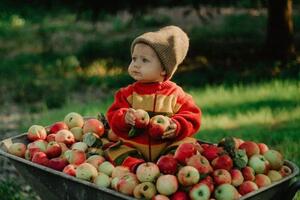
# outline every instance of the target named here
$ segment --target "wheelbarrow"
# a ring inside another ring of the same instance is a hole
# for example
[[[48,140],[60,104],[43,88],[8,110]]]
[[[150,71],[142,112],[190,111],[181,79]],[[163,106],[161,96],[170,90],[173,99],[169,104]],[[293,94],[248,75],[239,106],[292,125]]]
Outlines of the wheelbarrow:
[[[7,152],[8,147],[13,143],[17,142],[28,143],[26,133],[20,135],[8,138],[0,142],[0,155],[8,158],[27,182],[40,197],[44,200],[85,200],[83,199],[92,200],[118,200],[122,199],[129,200],[134,200],[134,198],[129,196],[124,195],[111,189],[101,188],[92,183],[70,176],[66,174],[41,165],[36,164],[27,160],[8,153]],[[295,177],[299,174],[299,169],[292,161],[285,160],[285,165],[289,166],[292,169],[292,173],[281,180],[269,186],[261,188],[242,197],[241,200],[292,200],[296,193],[300,187],[300,181]]]

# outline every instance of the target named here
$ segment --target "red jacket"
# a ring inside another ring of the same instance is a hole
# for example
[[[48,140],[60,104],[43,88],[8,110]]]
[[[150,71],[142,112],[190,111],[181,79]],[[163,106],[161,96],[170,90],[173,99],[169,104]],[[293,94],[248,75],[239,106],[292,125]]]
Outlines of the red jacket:
[[[176,138],[171,141],[176,141],[186,137],[191,136],[197,132],[200,127],[201,117],[201,112],[194,102],[191,96],[185,93],[182,89],[173,82],[169,81],[165,81],[161,83],[144,83],[136,82],[126,87],[122,88],[116,93],[114,102],[108,110],[107,115],[108,121],[113,131],[124,141],[131,144],[141,150],[144,155],[147,154],[149,142],[149,140],[155,151],[155,146],[157,146],[157,153],[165,147],[168,141],[162,140],[150,140],[150,137],[145,137],[145,134],[138,135],[132,138],[128,138],[128,133],[131,127],[131,126],[125,123],[125,115],[128,108],[141,109],[149,112],[150,116],[154,114],[163,114],[169,116],[177,125]]]

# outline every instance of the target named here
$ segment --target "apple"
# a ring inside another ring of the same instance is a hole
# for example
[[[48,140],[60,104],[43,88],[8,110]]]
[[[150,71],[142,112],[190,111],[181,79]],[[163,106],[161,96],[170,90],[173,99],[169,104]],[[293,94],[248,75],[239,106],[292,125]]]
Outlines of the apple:
[[[189,200],[189,197],[187,193],[183,191],[178,191],[174,193],[170,198],[170,200]]]
[[[69,129],[72,129],[74,127],[83,127],[84,121],[83,117],[79,114],[75,112],[70,112],[72,113],[67,114],[64,119],[64,121],[67,125]]]
[[[142,129],[147,127],[150,121],[150,119],[149,115],[145,110],[141,109],[136,109],[134,113],[133,113],[135,117],[135,123],[134,127],[139,128],[137,129]]]
[[[76,150],[74,149],[79,150],[80,150],[84,152],[86,152],[88,149],[88,147],[86,143],[82,142],[78,142],[74,143],[71,147],[72,150]]]
[[[55,136],[55,141],[61,143],[65,143],[67,145],[73,145],[71,144],[75,143],[75,139],[73,133],[68,130],[63,129],[63,130],[58,131]]]
[[[263,174],[257,174],[255,177],[255,182],[259,188],[269,186],[267,185],[271,185],[271,181],[269,177],[267,175]]]
[[[260,152],[260,150],[258,146],[255,142],[250,141],[246,141],[240,145],[239,148],[240,149],[245,149],[246,153],[249,159],[252,155],[253,155],[261,153]]]
[[[60,145],[62,150],[62,154],[68,150],[70,149],[65,145],[67,144],[59,142],[58,144]]]
[[[192,156],[196,154],[197,154],[197,150],[194,145],[195,144],[189,143],[184,143],[180,144],[177,148],[175,152],[174,157],[178,162],[184,165],[186,164],[186,160]]]
[[[99,166],[99,165],[103,163],[105,160],[105,158],[99,155],[93,155],[89,157],[86,161],[86,162],[92,164],[97,170]]]
[[[112,171],[111,177],[113,178],[118,177],[120,177],[129,173],[130,173],[130,171],[128,167],[120,166],[116,166]]]
[[[233,162],[230,156],[226,154],[219,156],[214,159],[211,163],[213,168],[216,169],[226,169],[227,171],[231,171],[230,170],[233,166]]]
[[[200,179],[200,175],[198,171],[195,167],[189,166],[185,166],[181,168],[178,173],[177,176],[179,183],[184,186],[190,186],[195,184],[198,183],[199,179]]]
[[[154,182],[160,174],[160,172],[158,167],[155,163],[149,162],[145,162],[147,163],[143,163],[138,166],[136,172],[137,177],[140,182]]]
[[[168,197],[164,195],[158,194],[159,195],[155,195],[151,200],[169,200],[169,198]]]
[[[46,130],[43,126],[37,125],[32,125],[28,130],[27,134],[27,138],[31,141],[40,140],[45,140],[47,138],[47,134]]]
[[[133,192],[135,188],[139,183],[137,178],[135,174],[131,173],[129,173],[124,175],[120,177],[116,185],[116,188],[118,192],[128,195],[133,195]]]
[[[255,179],[255,173],[254,169],[248,166],[246,166],[246,167],[242,169],[242,173],[245,181],[254,181]]]
[[[86,161],[86,156],[85,152],[84,152],[80,150],[69,150],[64,153],[64,157],[67,159],[70,164],[74,164],[77,165],[81,164]]]
[[[218,157],[218,156],[220,152],[219,146],[218,148],[216,145],[209,145],[208,147],[204,148],[202,153],[200,154],[203,155],[206,159],[207,157],[207,160],[211,161],[217,157]]]
[[[223,169],[218,169],[214,171],[213,171],[212,175],[215,185],[219,185],[224,184],[226,183],[231,184],[232,179],[230,174],[227,170]]]
[[[40,152],[45,152],[46,154],[46,151],[48,143],[46,141],[42,140],[37,140],[33,142],[28,144],[27,147],[28,151],[29,150],[31,157],[35,154],[33,153]]]
[[[110,178],[107,174],[99,172],[97,176],[95,177],[93,181],[97,186],[102,187],[108,188],[110,186],[111,182]]]
[[[73,133],[73,134],[76,141],[82,141],[83,137],[83,129],[80,127],[74,127],[69,130]]]
[[[49,142],[46,149],[46,153],[48,157],[48,158],[52,158],[60,156],[62,152],[62,149],[60,145],[58,145],[60,144],[54,141],[50,141],[52,142]]]
[[[178,184],[176,176],[172,175],[163,175],[159,177],[158,178],[156,183],[156,187],[159,193],[167,196],[170,195],[171,195],[176,192],[178,188]]]
[[[101,148],[103,144],[101,139],[100,139],[99,135],[96,135],[98,134],[91,132],[87,132],[89,133],[85,133],[83,136],[83,142],[87,144],[89,148],[90,147],[94,147]]]
[[[170,119],[168,117],[161,115],[156,115],[150,119],[148,131],[149,135],[150,133],[151,138],[156,139],[161,139],[164,133],[166,132],[170,125]]]
[[[48,142],[55,141],[55,135],[57,134],[52,134],[54,133],[47,135],[46,140]]]
[[[291,168],[285,165],[283,165],[279,171],[279,172],[282,176],[283,177],[290,175],[292,172]]]
[[[100,138],[104,133],[105,131],[104,126],[102,122],[96,119],[89,119],[85,121],[83,127],[83,133],[86,134],[84,133],[89,133],[91,132],[97,134]]]
[[[18,143],[14,143],[9,146],[8,151],[9,153],[14,155],[20,157],[24,158],[26,150],[26,145],[22,143],[16,142]]]
[[[240,146],[240,145],[244,143],[244,141],[242,139],[233,137],[233,139],[235,143],[235,147],[237,150]]]
[[[93,147],[89,147],[86,154],[88,158],[89,157],[93,155],[98,155],[103,156],[104,154],[103,150],[101,148]]]
[[[62,121],[58,122],[56,122],[50,126],[50,128],[49,133],[52,134],[52,133],[54,134],[61,130],[65,129],[67,130],[69,129],[66,123]]]
[[[170,174],[174,175],[177,171],[177,165],[178,165],[177,161],[172,154],[167,154],[169,155],[164,155],[159,158],[157,162],[157,166],[158,166],[161,173],[166,174]]]
[[[76,169],[76,176],[77,178],[89,181],[93,180],[98,174],[97,169],[92,165],[88,163],[83,163],[79,165]]]
[[[63,173],[64,173],[74,177],[76,176],[76,170],[77,166],[78,165],[71,164],[67,165],[65,168],[64,166]]]
[[[267,175],[270,179],[272,181],[270,182],[275,182],[281,180],[282,179],[282,175],[280,174],[281,173],[275,170],[270,170]]]
[[[210,176],[206,176],[206,177],[200,180],[199,183],[203,183],[205,184],[209,187],[211,194],[214,190],[214,182],[212,177]]]
[[[135,198],[140,199],[144,198],[147,199],[152,199],[156,194],[157,193],[155,185],[151,182],[144,182],[139,184],[134,188],[134,192],[133,193]]]
[[[237,187],[243,183],[244,182],[244,178],[241,171],[238,169],[232,169],[231,168],[230,173],[232,179],[231,184],[236,187]]]
[[[258,190],[258,186],[256,185],[257,184],[251,181],[246,181],[242,183],[238,188],[239,193],[242,195],[244,195],[256,190]]]
[[[253,168],[256,174],[262,174],[267,173],[268,169],[269,171],[269,166],[270,166],[268,161],[266,160],[264,156],[256,154],[256,155],[251,156],[248,162],[248,165],[252,168]]]
[[[111,176],[114,169],[115,168],[113,164],[108,161],[105,161],[101,163],[98,167],[98,171],[104,173],[109,176]]]
[[[209,200],[211,193],[209,188],[206,184],[202,183],[197,183],[199,184],[194,185],[191,189],[189,193],[189,196],[191,200]]]
[[[35,153],[34,153],[32,158],[32,162],[45,166],[47,166],[49,161],[48,157],[47,157],[46,153],[42,152],[37,152]]]
[[[214,195],[217,200],[235,200],[239,199],[239,194],[235,187],[229,184],[222,184],[217,187],[214,192]]]
[[[260,154],[262,155],[269,150],[268,146],[266,144],[262,143],[259,143],[257,144],[260,150]]]
[[[268,150],[268,151],[263,154],[263,155],[266,159],[267,160],[268,160],[270,164],[270,168],[274,170],[280,170],[280,169],[283,165],[284,162],[282,154],[275,150]]]
[[[203,156],[199,154],[197,154],[192,156],[186,160],[186,164],[189,166],[192,166],[198,170],[198,171],[201,175],[205,175],[211,173],[213,170],[208,160]]]
[[[63,171],[63,170],[68,164],[67,160],[65,158],[59,157],[54,158],[50,159],[47,166],[55,170],[59,171]]]

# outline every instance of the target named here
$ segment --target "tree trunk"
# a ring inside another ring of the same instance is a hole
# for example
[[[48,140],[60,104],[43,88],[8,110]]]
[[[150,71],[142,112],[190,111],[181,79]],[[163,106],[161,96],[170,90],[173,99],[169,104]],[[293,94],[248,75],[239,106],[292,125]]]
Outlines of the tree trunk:
[[[292,7],[292,0],[268,0],[268,17],[267,38],[266,42],[267,46],[267,51],[271,59],[278,59],[286,61],[294,57],[295,55],[295,48],[293,38],[293,30]]]

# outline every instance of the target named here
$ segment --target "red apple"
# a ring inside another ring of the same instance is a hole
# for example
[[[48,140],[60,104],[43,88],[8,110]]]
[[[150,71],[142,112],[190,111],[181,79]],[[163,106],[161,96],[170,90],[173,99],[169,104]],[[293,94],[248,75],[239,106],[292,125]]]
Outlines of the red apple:
[[[208,159],[210,161],[211,161],[217,157],[218,157],[220,151],[219,147],[218,147],[214,145],[209,145],[208,147],[204,148],[203,152],[200,154],[202,155]]]
[[[259,188],[269,186],[267,185],[271,185],[271,181],[269,177],[267,175],[263,174],[257,174],[255,177],[255,182]]]
[[[55,135],[57,134],[52,134],[54,133],[47,135],[46,140],[48,142],[55,141]]]
[[[56,122],[50,126],[49,134],[50,132],[50,134],[52,133],[54,134],[61,130],[65,129],[67,130],[69,129],[66,123],[62,121],[58,122]]]
[[[46,153],[49,158],[52,158],[60,156],[62,152],[62,149],[60,145],[58,145],[60,144],[54,141],[50,141],[52,142],[49,142],[47,146]]]
[[[201,179],[199,183],[201,183],[205,184],[209,187],[211,194],[214,190],[214,182],[212,177],[211,176],[207,176],[203,179]]]
[[[83,128],[83,132],[84,134],[87,133],[91,132],[97,134],[100,138],[104,133],[105,131],[104,126],[102,122],[96,119],[88,119],[88,120],[84,122]]]
[[[75,176],[74,177],[76,176],[76,171],[77,165],[71,164],[67,165],[65,168],[64,166],[63,172],[71,176]]]
[[[138,180],[135,174],[131,173],[129,173],[120,177],[116,185],[116,188],[118,192],[128,195],[133,195],[134,188],[139,184]]]
[[[227,170],[223,169],[219,169],[215,170],[212,174],[212,176],[214,180],[215,185],[219,185],[224,184],[226,183],[231,184],[232,179],[230,174]]]
[[[241,171],[238,169],[231,169],[230,172],[232,180],[231,184],[236,187],[237,187],[243,183],[244,182],[244,178]]]
[[[161,115],[156,115],[150,119],[149,125],[148,132],[152,138],[157,139],[161,139],[161,138],[165,132],[166,132],[170,125],[170,119],[168,117]]]
[[[227,171],[231,171],[230,170],[233,166],[233,162],[230,156],[226,154],[222,155],[216,158],[212,161],[212,167],[215,169],[226,169]]]
[[[80,150],[69,150],[64,153],[64,157],[67,159],[70,164],[73,164],[78,165],[84,163],[86,160],[86,156],[85,152],[84,152]]]
[[[242,173],[245,181],[254,181],[255,179],[255,173],[254,169],[248,166],[246,166],[246,167],[242,169]]]
[[[186,164],[189,166],[192,166],[196,168],[201,175],[205,175],[211,173],[213,170],[209,162],[205,157],[200,155],[201,154],[197,154],[192,156],[186,160]]]
[[[253,155],[261,153],[260,152],[259,146],[254,142],[250,141],[246,141],[238,147],[240,148],[238,149],[245,149],[246,153],[249,159],[252,155]]]
[[[196,154],[197,154],[197,150],[194,145],[195,144],[187,143],[182,143],[184,144],[180,144],[177,148],[175,152],[174,157],[177,161],[184,165],[186,164],[186,160],[192,156]]]
[[[170,198],[170,200],[189,200],[189,198],[188,194],[183,191],[178,191],[174,193]]]
[[[61,171],[68,165],[68,161],[65,158],[59,157],[55,158],[50,159],[47,166],[55,170],[60,171]]]
[[[99,165],[103,163],[105,160],[105,158],[99,155],[93,155],[89,157],[86,161],[86,162],[92,164],[97,170],[99,166]]]
[[[262,143],[259,143],[257,144],[260,150],[260,154],[262,155],[269,150],[268,146],[266,144]]]
[[[55,136],[55,141],[59,143],[65,143],[66,145],[70,145],[74,143],[75,143],[75,139],[73,133],[68,130],[63,130],[65,129],[58,131]]]
[[[169,200],[169,198],[167,196],[159,194],[155,195],[151,200]]]
[[[205,184],[201,183],[197,183],[199,184],[194,185],[190,191],[189,192],[189,196],[191,199],[192,200],[198,200],[202,199],[204,200],[208,200],[211,195],[209,187]]]
[[[168,174],[172,174],[174,175],[177,171],[177,163],[178,165],[177,161],[172,154],[167,154],[169,155],[165,155],[161,156],[157,162],[157,166],[158,166],[161,173]]]
[[[258,186],[256,185],[257,184],[251,181],[246,181],[242,183],[238,188],[239,193],[242,195],[244,195],[256,190],[258,190]]]
[[[47,134],[46,130],[43,126],[37,125],[32,125],[28,130],[27,134],[27,138],[31,141],[40,140],[45,140],[47,136]]]
[[[32,162],[36,163],[41,165],[48,166],[49,159],[48,158],[46,154],[47,153],[41,152],[38,152],[34,153],[34,154],[32,158]]]

